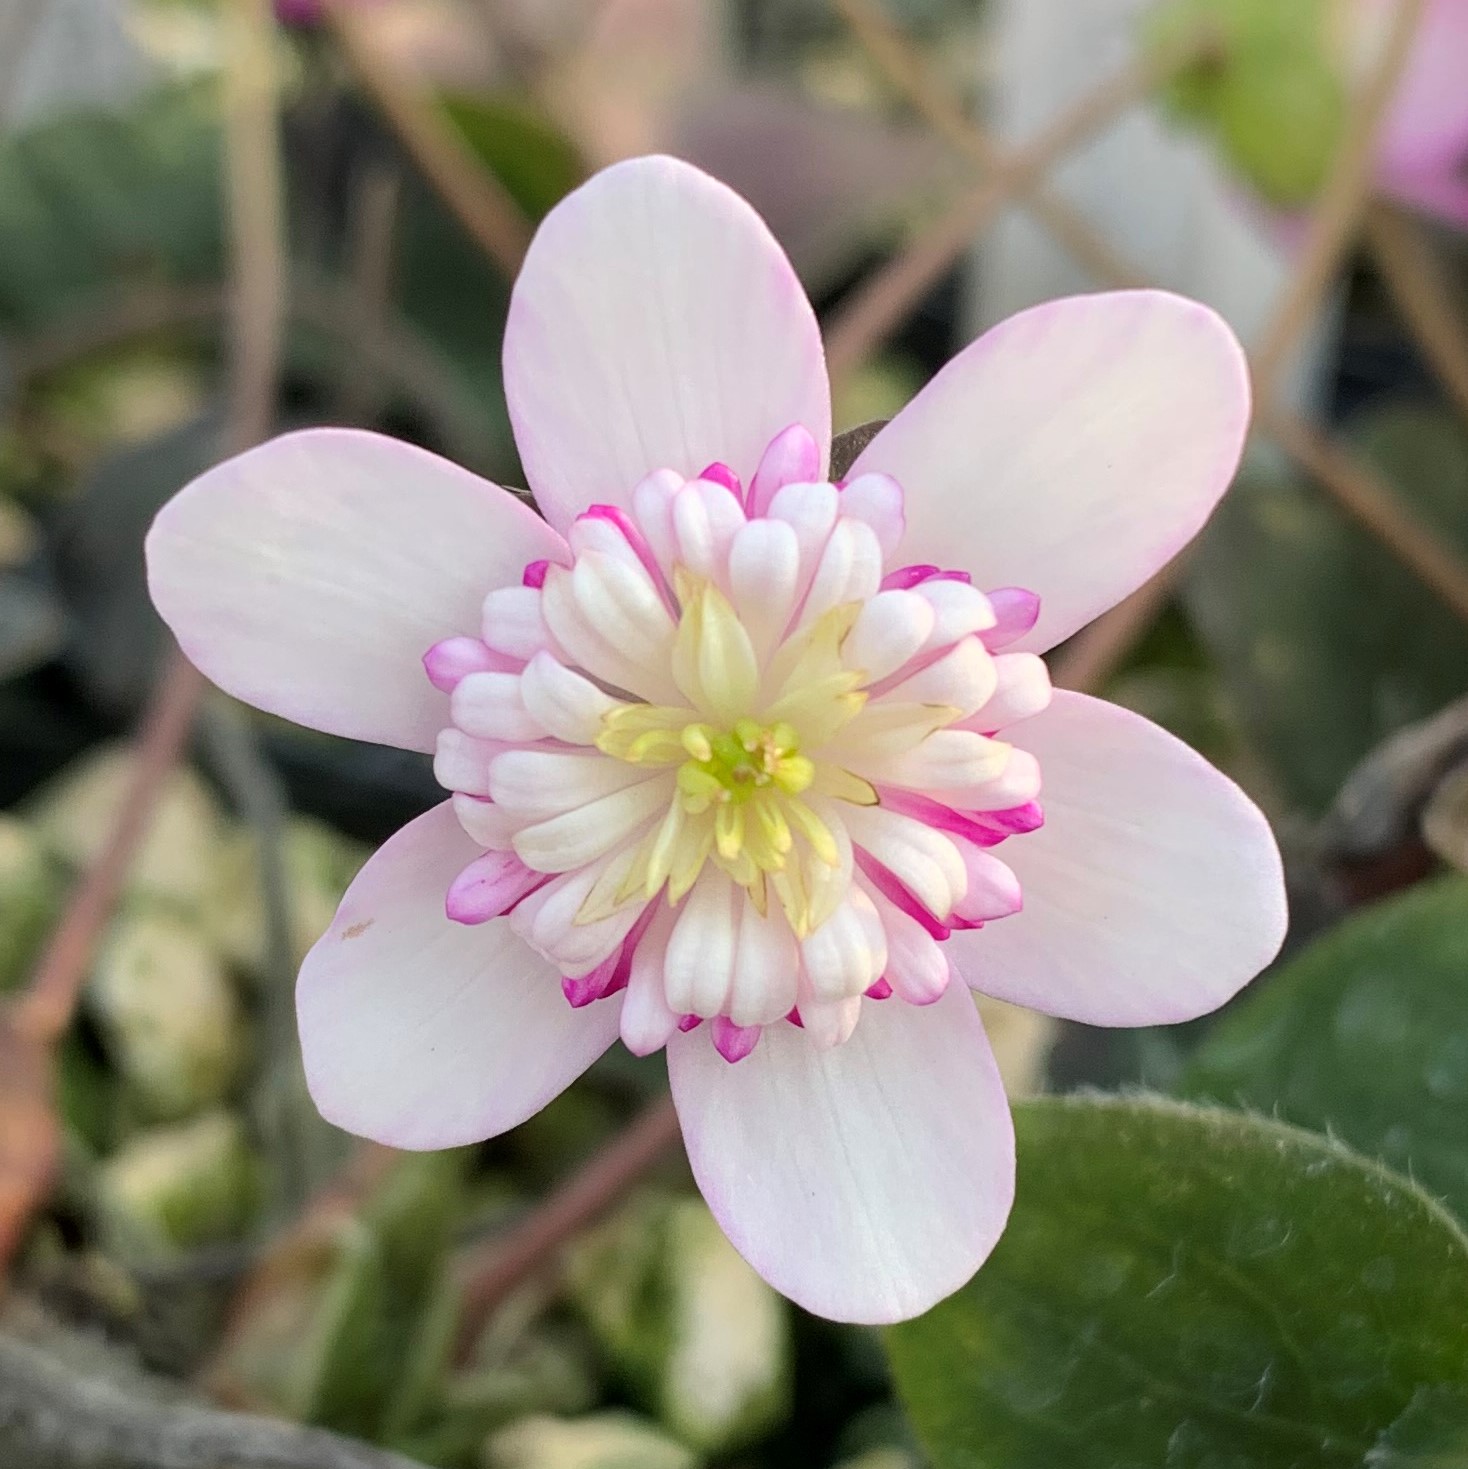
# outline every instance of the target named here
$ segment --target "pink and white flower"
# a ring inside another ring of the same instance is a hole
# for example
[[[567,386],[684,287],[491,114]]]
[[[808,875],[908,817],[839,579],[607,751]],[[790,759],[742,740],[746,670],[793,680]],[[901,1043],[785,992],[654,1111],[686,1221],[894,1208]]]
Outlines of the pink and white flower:
[[[1402,203],[1462,228],[1468,228],[1468,0],[1426,0],[1403,77],[1378,139],[1377,180],[1382,192]],[[1396,8],[1395,0],[1357,0],[1364,28],[1375,45],[1390,25]]]
[[[685,163],[650,157],[610,167],[564,201],[543,223],[513,294],[505,342],[505,387],[525,470],[544,520],[509,493],[424,451],[366,432],[319,429],[283,436],[205,473],[162,510],[147,542],[152,597],[190,658],[231,694],[316,729],[435,754],[450,799],[401,831],[369,861],[301,970],[297,1002],[307,1078],[322,1114],[347,1129],[407,1149],[467,1144],[514,1127],[554,1097],[619,1037],[638,1054],[665,1048],[693,1172],[730,1238],[769,1282],[809,1309],[840,1320],[891,1321],[918,1314],[966,1281],[999,1238],[1013,1197],[1013,1134],[999,1077],[969,988],[1098,1025],[1185,1021],[1232,997],[1277,951],[1286,921],[1279,857],[1264,817],[1235,786],[1186,747],[1133,713],[1051,687],[1040,655],[1135,588],[1195,534],[1235,472],[1249,417],[1246,365],[1228,329],[1207,309],[1162,292],[1131,292],[1063,300],[1015,317],[966,349],[866,448],[841,484],[829,483],[830,400],[816,318],[778,245],[744,201]]]

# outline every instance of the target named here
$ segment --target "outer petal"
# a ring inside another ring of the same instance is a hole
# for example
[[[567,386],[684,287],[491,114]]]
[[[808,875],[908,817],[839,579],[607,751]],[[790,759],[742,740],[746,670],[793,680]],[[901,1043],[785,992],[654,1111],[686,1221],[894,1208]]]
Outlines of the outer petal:
[[[971,997],[955,985],[931,1007],[863,1001],[861,1019],[850,1039],[830,1050],[817,1050],[806,1033],[789,1024],[767,1027],[755,1052],[733,1065],[722,1060],[702,1030],[674,1036],[667,1045],[671,1082],[695,1178],[726,1233],[745,1258],[777,1289],[811,1312],[837,1320],[882,1324],[916,1316],[964,1284],[990,1252],[1003,1229],[1014,1194],[1013,1126],[997,1068]]]
[[[849,474],[887,473],[905,487],[907,525],[900,560],[964,568],[980,587],[1023,586],[1040,596],[1040,620],[1014,647],[1043,652],[1135,589],[1197,533],[1237,469],[1249,419],[1249,387],[1244,355],[1230,330],[1211,309],[1161,291],[1129,291],[1059,300],[1025,311],[994,328],[955,357],[862,452]]]
[[[1107,1026],[1177,1023],[1207,1013],[1229,999],[1276,955],[1288,921],[1281,860],[1266,818],[1237,786],[1177,739],[1134,713],[1079,694],[1056,690],[1051,707],[1023,724],[1017,736],[1040,760],[1046,821],[1040,830],[1014,838],[1002,847],[1003,860],[1021,880],[1024,910],[977,931],[953,934],[949,949],[969,984],[985,993],[1066,1018]]]
[[[407,825],[373,856],[348,890],[330,929],[307,955],[297,984],[297,1008],[307,1082],[323,1117],[349,1131],[407,1150],[466,1145],[498,1134],[524,1121],[555,1097],[606,1049],[619,1032],[620,997],[573,1010],[563,997],[559,974],[512,933],[505,919],[467,928],[446,918],[445,896],[449,883],[480,850],[465,837],[447,802]]]
[[[481,604],[490,588],[518,580],[526,563],[558,554],[563,544],[547,525],[505,491],[424,450],[370,432],[320,428],[281,436],[207,471],[162,508],[146,540],[152,600],[192,662],[227,692],[268,711],[326,732],[425,751],[448,721],[448,698],[430,686],[420,661],[429,647],[452,634],[478,634]]]
[[[714,460],[726,464],[748,484],[768,443],[791,423],[802,423],[816,439],[823,467],[831,443],[829,394],[817,321],[791,266],[761,218],[738,195],[690,165],[661,156],[614,164],[574,192],[548,215],[533,241],[511,300],[504,347],[505,392],[527,479],[550,522],[562,529],[593,502],[629,505],[632,489],[647,473],[666,466],[690,478]]]

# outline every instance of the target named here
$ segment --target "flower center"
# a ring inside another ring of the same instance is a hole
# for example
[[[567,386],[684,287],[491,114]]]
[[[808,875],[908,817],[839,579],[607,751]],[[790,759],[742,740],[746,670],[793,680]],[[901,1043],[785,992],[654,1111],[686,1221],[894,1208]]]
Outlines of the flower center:
[[[568,1000],[581,1006],[626,988],[622,1035],[639,1052],[661,1045],[673,1029],[706,1020],[728,1060],[747,1053],[762,1027],[796,1017],[816,1045],[836,1045],[851,1032],[865,998],[931,1003],[952,973],[940,945],[955,929],[977,927],[1018,909],[1018,881],[988,849],[1039,824],[1037,762],[996,735],[1045,706],[1049,681],[1034,655],[998,653],[1033,624],[1037,599],[1013,588],[985,595],[963,573],[887,562],[904,537],[901,487],[877,474],[839,485],[812,479],[816,448],[794,428],[774,443],[749,489],[720,465],[691,480],[660,470],[634,489],[628,507],[593,506],[570,526],[563,558],[526,567],[523,585],[489,593],[480,638],[452,637],[428,651],[428,676],[451,697],[452,726],[441,736],[436,767],[466,830],[485,850],[451,886],[447,912],[465,923],[507,914],[517,934],[559,968]]]
[[[628,703],[607,711],[595,744],[603,753],[633,766],[674,768],[665,820],[645,837],[621,890],[653,896],[665,880],[670,901],[678,902],[710,859],[740,885],[764,914],[771,883],[794,931],[803,937],[825,916],[817,897],[828,885],[809,866],[840,867],[841,850],[828,825],[803,796],[817,783],[818,765],[803,749],[802,727],[823,743],[859,713],[866,697],[855,689],[865,675],[841,664],[838,646],[860,611],[857,605],[836,606],[762,665],[751,636],[727,597],[716,586],[679,568],[674,577],[681,609],[672,651],[680,688],[690,697],[690,707]],[[867,783],[829,771],[825,784],[838,786],[847,797],[874,804],[876,797]],[[730,711],[754,705],[758,711],[728,719]]]

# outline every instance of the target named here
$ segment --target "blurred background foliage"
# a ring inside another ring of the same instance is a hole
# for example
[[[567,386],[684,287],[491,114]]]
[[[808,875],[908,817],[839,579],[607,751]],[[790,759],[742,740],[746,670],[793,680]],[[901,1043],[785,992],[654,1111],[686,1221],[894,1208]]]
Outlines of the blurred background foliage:
[[[41,1357],[81,1380],[144,1369],[204,1401],[323,1426],[445,1469],[686,1469],[696,1466],[1342,1465],[1468,1465],[1468,877],[1468,630],[1461,615],[1282,456],[1259,445],[1160,613],[1107,672],[1100,691],[1160,721],[1238,777],[1277,821],[1296,911],[1287,957],[1220,1018],[1172,1032],[1104,1033],[985,1007],[1012,1094],[1067,1093],[1020,1109],[1020,1203],[995,1260],[952,1303],[890,1336],[896,1386],[878,1335],[804,1318],[766,1288],[720,1235],[676,1156],[663,1156],[616,1209],[478,1313],[467,1308],[503,1241],[663,1089],[660,1067],[614,1053],[534,1121],[484,1148],[421,1159],[363,1155],[313,1113],[294,1052],[291,978],[370,846],[437,799],[422,758],[317,736],[212,700],[152,815],[55,1060],[63,1165],[12,1266],[26,1311],[11,1308],[0,1379]],[[204,0],[0,0],[0,991],[20,994],[70,893],[113,830],[134,770],[124,741],[154,687],[164,643],[144,590],[140,540],[157,506],[220,454],[231,261],[222,207],[221,14]],[[843,7],[812,0],[355,0],[349,22],[529,222],[605,161],[653,148],[681,153],[732,183],[767,216],[825,315],[835,315],[966,185],[974,170],[910,104]],[[423,443],[506,485],[520,483],[498,372],[507,280],[433,186],[314,0],[279,0],[290,283],[278,425],[356,421]],[[1350,129],[1353,93],[1326,0],[1186,0],[1140,14],[1131,30],[1159,49],[1199,24],[1216,28],[1223,50],[1172,76],[1153,113],[1283,235],[1323,185]],[[1370,255],[1347,252],[1319,314],[1332,325],[1307,404],[1446,553],[1468,560],[1468,427]],[[985,316],[982,263],[958,257],[866,361],[837,380],[838,428],[890,416]],[[960,115],[982,114],[1005,89],[1002,5],[965,0],[887,0],[882,12]],[[1417,224],[1455,310],[1467,309],[1468,245],[1445,226]],[[1229,1112],[1087,1093],[1143,1087]]]

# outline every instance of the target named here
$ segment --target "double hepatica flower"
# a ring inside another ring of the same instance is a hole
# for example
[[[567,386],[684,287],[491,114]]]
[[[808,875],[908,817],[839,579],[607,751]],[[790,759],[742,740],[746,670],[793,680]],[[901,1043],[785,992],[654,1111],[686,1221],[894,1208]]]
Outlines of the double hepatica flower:
[[[1009,1109],[970,989],[1102,1026],[1180,1022],[1223,1003],[1273,956],[1285,922],[1280,863],[1265,819],[1237,788],[1184,746],[1134,714],[1051,686],[1039,655],[1135,587],[1193,536],[1235,471],[1247,423],[1246,371],[1235,341],[1210,311],[1166,294],[1138,292],[1063,300],[1016,317],[966,348],[861,454],[839,483],[829,481],[830,400],[817,324],[786,258],[746,203],[689,165],[654,157],[610,167],[564,201],[540,227],[510,303],[504,381],[521,457],[541,511],[429,453],[367,432],[319,429],[281,437],[205,473],[161,511],[147,544],[153,598],[190,658],[228,692],[318,730],[435,753],[446,801],[396,834],[367,864],[301,971],[297,999],[306,1073],[321,1112],[345,1128],[408,1149],[468,1144],[515,1126],[557,1095],[618,1037],[639,1055],[664,1048],[693,1172],[732,1241],[771,1283],[809,1309],[840,1320],[889,1321],[919,1313],[968,1279],[1000,1235],[1013,1196],[1014,1158]]]

